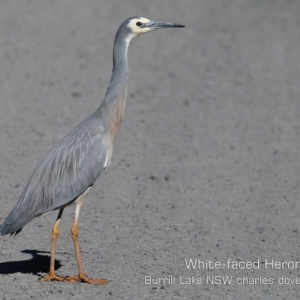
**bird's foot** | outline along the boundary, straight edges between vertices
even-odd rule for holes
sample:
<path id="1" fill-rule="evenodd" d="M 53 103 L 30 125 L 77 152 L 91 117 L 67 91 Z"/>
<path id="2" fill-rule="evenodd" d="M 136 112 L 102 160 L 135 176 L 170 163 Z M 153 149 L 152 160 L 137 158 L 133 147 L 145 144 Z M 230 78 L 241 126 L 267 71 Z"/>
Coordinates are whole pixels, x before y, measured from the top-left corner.
<path id="1" fill-rule="evenodd" d="M 105 279 L 93 279 L 89 278 L 85 275 L 80 276 L 80 275 L 76 276 L 70 276 L 65 278 L 64 281 L 71 282 L 83 282 L 91 284 L 96 284 L 103 285 L 107 284 L 107 280 Z"/>
<path id="2" fill-rule="evenodd" d="M 64 281 L 64 278 L 59 276 L 54 273 L 50 273 L 49 275 L 44 277 L 40 279 L 41 282 L 52 281 Z"/>

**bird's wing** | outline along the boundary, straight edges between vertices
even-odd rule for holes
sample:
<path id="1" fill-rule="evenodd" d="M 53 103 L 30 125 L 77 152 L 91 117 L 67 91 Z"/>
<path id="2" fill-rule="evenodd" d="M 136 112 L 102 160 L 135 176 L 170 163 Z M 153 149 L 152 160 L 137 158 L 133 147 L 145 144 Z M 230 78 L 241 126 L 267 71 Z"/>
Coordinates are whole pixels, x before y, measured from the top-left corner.
<path id="1" fill-rule="evenodd" d="M 1 226 L 1 235 L 17 231 L 32 220 L 31 219 L 44 213 L 64 206 L 73 201 L 80 195 L 90 186 L 92 186 L 103 170 L 105 166 L 105 162 L 107 158 L 107 148 L 104 141 L 101 136 L 97 120 L 91 119 L 87 119 L 53 147 L 36 167 L 21 195 L 18 203 L 6 219 Z"/>

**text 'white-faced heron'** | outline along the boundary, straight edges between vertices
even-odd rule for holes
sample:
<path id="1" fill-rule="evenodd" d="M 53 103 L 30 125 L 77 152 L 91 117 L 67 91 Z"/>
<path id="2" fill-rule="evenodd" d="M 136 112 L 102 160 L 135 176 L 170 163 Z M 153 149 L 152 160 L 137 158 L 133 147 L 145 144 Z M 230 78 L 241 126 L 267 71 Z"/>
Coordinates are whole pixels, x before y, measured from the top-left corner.
<path id="1" fill-rule="evenodd" d="M 127 52 L 131 39 L 139 35 L 156 29 L 165 28 L 186 27 L 179 24 L 172 23 L 154 22 L 142 17 L 133 17 L 126 20 L 119 28 L 115 36 L 113 52 L 113 68 L 110 82 L 104 99 L 98 109 L 55 145 L 46 155 L 36 167 L 23 191 L 17 204 L 2 224 L 0 229 L 1 235 L 16 234 L 20 232 L 24 226 L 34 218 L 53 210 L 60 210 L 52 230 L 52 241 L 50 267 L 49 275 L 41 279 L 41 281 L 53 280 L 75 282 L 80 281 L 97 284 L 106 284 L 106 279 L 90 279 L 84 273 L 80 254 L 78 238 L 78 220 L 80 209 L 84 199 L 97 179 L 110 163 L 113 150 L 113 144 L 121 122 L 125 106 L 127 90 L 128 73 Z M 71 231 L 74 244 L 78 267 L 78 276 L 66 277 L 61 277 L 55 274 L 55 258 L 56 244 L 59 232 L 59 225 L 64 209 L 72 203 L 76 205 L 75 218 Z"/>

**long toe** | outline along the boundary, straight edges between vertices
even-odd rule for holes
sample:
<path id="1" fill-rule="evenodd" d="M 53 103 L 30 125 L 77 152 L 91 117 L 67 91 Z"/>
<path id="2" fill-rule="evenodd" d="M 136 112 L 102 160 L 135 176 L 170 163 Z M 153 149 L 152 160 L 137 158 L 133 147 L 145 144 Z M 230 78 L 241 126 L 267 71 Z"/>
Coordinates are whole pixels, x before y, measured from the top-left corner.
<path id="1" fill-rule="evenodd" d="M 69 277 L 65 277 L 64 280 L 64 281 L 69 282 L 79 282 L 80 280 L 79 276 L 67 276 Z"/>
<path id="2" fill-rule="evenodd" d="M 92 284 L 105 285 L 107 284 L 107 280 L 105 279 L 92 279 L 85 276 L 82 279 L 81 277 L 81 281 Z"/>
<path id="3" fill-rule="evenodd" d="M 55 274 L 49 274 L 49 275 L 44 277 L 40 279 L 41 282 L 52 281 L 64 281 L 64 278 L 59 276 L 54 273 Z"/>
<path id="4" fill-rule="evenodd" d="M 105 279 L 94 279 L 88 278 L 88 277 L 84 275 L 85 276 L 70 276 L 65 278 L 64 280 L 68 282 L 79 282 L 79 281 L 87 283 L 92 284 L 104 285 L 107 284 L 107 280 Z"/>

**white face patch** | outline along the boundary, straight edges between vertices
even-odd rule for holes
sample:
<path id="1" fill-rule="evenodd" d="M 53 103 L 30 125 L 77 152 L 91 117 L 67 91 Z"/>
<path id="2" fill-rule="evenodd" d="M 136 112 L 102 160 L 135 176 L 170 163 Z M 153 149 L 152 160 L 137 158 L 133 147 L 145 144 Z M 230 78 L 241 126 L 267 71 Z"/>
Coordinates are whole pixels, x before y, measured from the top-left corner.
<path id="1" fill-rule="evenodd" d="M 152 21 L 143 17 L 139 17 L 141 18 L 135 18 L 131 20 L 130 21 L 127 26 L 128 27 L 132 30 L 132 36 L 131 38 L 141 34 L 146 33 L 152 30 L 151 28 L 146 28 L 148 27 L 142 28 L 140 28 L 141 24 L 140 23 L 144 24 Z"/>

